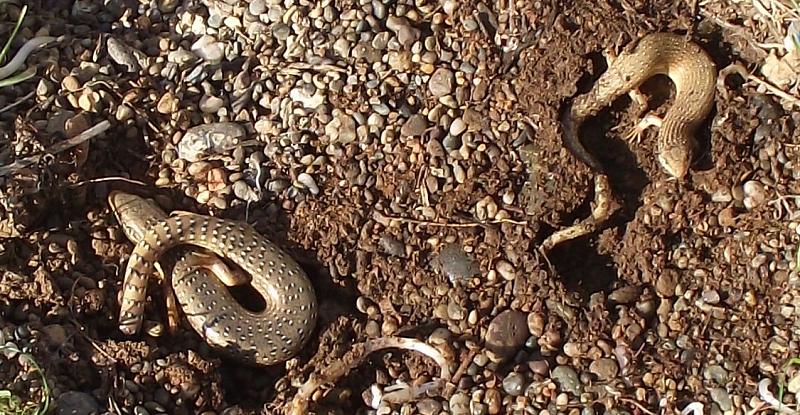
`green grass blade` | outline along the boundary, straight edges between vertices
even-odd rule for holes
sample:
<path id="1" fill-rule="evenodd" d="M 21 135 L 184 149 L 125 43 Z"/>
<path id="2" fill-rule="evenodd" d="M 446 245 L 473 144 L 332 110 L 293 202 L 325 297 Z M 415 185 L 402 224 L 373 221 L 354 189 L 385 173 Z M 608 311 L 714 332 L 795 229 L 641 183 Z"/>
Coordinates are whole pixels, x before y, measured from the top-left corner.
<path id="1" fill-rule="evenodd" d="M 27 11 L 27 5 L 24 5 L 21 10 L 20 15 L 18 19 L 10 37 L 6 42 L 4 47 L 0 53 L 0 62 L 3 62 L 7 54 L 13 40 L 16 36 L 22 23 Z"/>
<path id="2" fill-rule="evenodd" d="M 33 66 L 20 73 L 16 75 L 0 80 L 0 88 L 14 85 L 18 83 L 23 82 L 31 78 L 36 75 L 36 68 L 37 67 Z"/>
<path id="3" fill-rule="evenodd" d="M 34 369 L 40 376 L 42 383 L 42 396 L 38 405 L 34 402 L 21 403 L 18 397 L 14 396 L 9 390 L 0 390 L 0 414 L 7 412 L 14 414 L 27 415 L 27 414 L 38 415 L 44 415 L 48 412 L 51 399 L 51 393 L 48 382 L 42 369 L 31 354 L 23 353 L 15 347 L 6 346 L 0 345 L 0 351 L 12 351 L 20 354 Z"/>

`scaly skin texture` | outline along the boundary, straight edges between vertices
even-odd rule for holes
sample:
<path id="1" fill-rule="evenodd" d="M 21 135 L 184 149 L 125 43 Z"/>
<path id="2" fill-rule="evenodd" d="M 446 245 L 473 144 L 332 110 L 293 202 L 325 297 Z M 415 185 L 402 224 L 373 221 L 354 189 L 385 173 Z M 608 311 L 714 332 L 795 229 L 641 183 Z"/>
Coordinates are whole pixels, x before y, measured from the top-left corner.
<path id="1" fill-rule="evenodd" d="M 193 328 L 211 345 L 243 361 L 266 365 L 282 362 L 297 354 L 309 338 L 317 319 L 317 303 L 314 290 L 307 275 L 294 260 L 246 224 L 185 212 L 177 213 L 168 217 L 154 204 L 136 196 L 114 191 L 109 196 L 109 201 L 127 236 L 137 243 L 131 255 L 126 269 L 120 313 L 120 330 L 126 334 L 134 334 L 140 328 L 143 316 L 148 276 L 154 272 L 154 261 L 171 248 L 183 244 L 199 246 L 233 261 L 252 277 L 251 284 L 265 299 L 266 309 L 258 312 L 248 311 L 238 303 L 214 274 L 230 272 L 220 259 L 191 251 L 180 255 L 173 269 L 171 281 L 176 296 Z"/>
<path id="2" fill-rule="evenodd" d="M 655 33 L 643 37 L 632 51 L 621 53 L 588 93 L 577 97 L 562 117 L 565 145 L 579 159 L 598 172 L 603 172 L 601 163 L 584 148 L 579 139 L 578 131 L 583 121 L 610 104 L 619 96 L 637 88 L 650 77 L 660 74 L 667 75 L 675 85 L 676 92 L 674 102 L 663 119 L 659 132 L 657 148 L 659 162 L 664 169 L 675 178 L 685 177 L 691 163 L 695 146 L 693 133 L 713 107 L 716 77 L 716 67 L 706 52 L 700 47 L 683 36 L 667 33 Z"/>

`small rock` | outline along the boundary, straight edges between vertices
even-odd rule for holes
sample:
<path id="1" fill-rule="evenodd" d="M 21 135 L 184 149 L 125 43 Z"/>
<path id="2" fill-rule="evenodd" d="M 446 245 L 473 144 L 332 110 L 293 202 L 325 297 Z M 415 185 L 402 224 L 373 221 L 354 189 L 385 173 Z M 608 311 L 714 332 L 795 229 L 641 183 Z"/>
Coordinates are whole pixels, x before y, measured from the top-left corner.
<path id="1" fill-rule="evenodd" d="M 135 50 L 113 37 L 109 37 L 106 44 L 108 53 L 111 60 L 124 68 L 128 72 L 138 72 L 141 68 L 140 64 L 135 55 Z"/>
<path id="2" fill-rule="evenodd" d="M 220 108 L 222 108 L 224 104 L 224 100 L 221 98 L 213 96 L 204 96 L 200 98 L 199 106 L 200 110 L 204 113 L 209 114 L 213 114 L 218 112 Z"/>
<path id="3" fill-rule="evenodd" d="M 726 227 L 733 227 L 736 223 L 736 215 L 733 207 L 729 206 L 721 210 L 718 214 L 718 221 L 721 226 Z"/>
<path id="4" fill-rule="evenodd" d="M 83 110 L 87 112 L 97 112 L 100 108 L 100 95 L 96 92 L 93 91 L 89 88 L 85 88 L 82 92 L 78 98 L 78 107 Z M 161 103 L 159 100 L 159 104 Z"/>
<path id="5" fill-rule="evenodd" d="M 464 252 L 460 245 L 453 243 L 444 246 L 439 253 L 433 265 L 437 265 L 442 273 L 447 276 L 452 283 L 462 280 L 466 280 L 480 273 L 480 269 L 473 259 Z"/>
<path id="6" fill-rule="evenodd" d="M 724 412 L 730 411 L 732 408 L 732 401 L 728 393 L 725 389 L 721 388 L 712 388 L 708 390 L 712 400 L 717 403 Z"/>
<path id="7" fill-rule="evenodd" d="M 257 16 L 263 14 L 267 11 L 267 5 L 265 0 L 254 0 L 249 3 L 249 11 L 252 15 Z"/>
<path id="8" fill-rule="evenodd" d="M 563 345 L 563 351 L 566 356 L 574 358 L 580 356 L 583 352 L 580 343 L 570 341 Z"/>
<path id="9" fill-rule="evenodd" d="M 678 275 L 676 271 L 672 270 L 663 270 L 659 276 L 656 282 L 655 288 L 658 295 L 665 298 L 674 296 L 676 287 L 678 282 Z"/>
<path id="10" fill-rule="evenodd" d="M 314 90 L 313 93 L 305 88 L 294 88 L 289 92 L 289 96 L 294 102 L 298 102 L 302 104 L 304 108 L 311 109 L 315 109 L 322 105 L 325 101 L 325 97 L 319 93 L 319 90 Z"/>
<path id="11" fill-rule="evenodd" d="M 488 413 L 487 406 L 484 404 L 479 402 L 473 401 L 471 403 L 471 415 L 485 415 Z"/>
<path id="12" fill-rule="evenodd" d="M 19 348 L 15 343 L 11 342 L 7 342 L 4 348 L 0 349 L 0 353 L 1 353 L 8 359 L 12 359 L 18 356 L 19 352 Z"/>
<path id="13" fill-rule="evenodd" d="M 406 254 L 405 245 L 400 241 L 396 238 L 390 235 L 383 235 L 380 239 L 380 243 L 385 252 L 391 255 L 401 258 L 405 258 Z"/>
<path id="14" fill-rule="evenodd" d="M 79 80 L 75 76 L 69 75 L 64 78 L 61 82 L 62 88 L 66 89 L 69 92 L 77 92 L 82 86 Z"/>
<path id="15" fill-rule="evenodd" d="M 413 114 L 402 126 L 400 132 L 402 136 L 406 137 L 415 136 L 419 136 L 423 134 L 426 130 L 428 126 L 426 117 L 420 114 Z"/>
<path id="16" fill-rule="evenodd" d="M 522 347 L 529 336 L 527 324 L 527 315 L 522 312 L 508 309 L 502 312 L 492 319 L 487 329 L 486 337 L 486 348 L 501 359 L 506 359 L 510 358 Z"/>
<path id="17" fill-rule="evenodd" d="M 601 358 L 592 362 L 589 367 L 590 372 L 596 375 L 600 381 L 609 380 L 615 378 L 619 370 L 619 366 L 617 364 L 615 360 L 608 358 Z"/>
<path id="18" fill-rule="evenodd" d="M 410 53 L 406 51 L 389 51 L 387 54 L 387 62 L 392 69 L 397 71 L 404 72 L 410 70 L 412 62 Z"/>
<path id="19" fill-rule="evenodd" d="M 341 57 L 345 59 L 349 57 L 351 48 L 351 43 L 345 38 L 341 37 L 334 42 L 333 47 L 334 51 Z"/>
<path id="20" fill-rule="evenodd" d="M 67 335 L 66 331 L 62 325 L 56 324 L 53 324 L 42 327 L 42 332 L 47 335 L 47 343 L 51 346 L 59 346 L 63 345 L 66 341 Z"/>
<path id="21" fill-rule="evenodd" d="M 198 161 L 210 155 L 223 154 L 233 149 L 240 144 L 246 135 L 246 131 L 244 127 L 236 123 L 228 122 L 220 122 L 218 123 L 204 124 L 190 128 L 182 137 L 177 147 L 178 152 L 178 156 L 182 159 L 192 162 Z"/>
<path id="22" fill-rule="evenodd" d="M 207 35 L 202 35 L 191 47 L 191 49 L 196 55 L 209 63 L 213 64 L 221 62 L 224 56 L 222 43 L 217 41 L 213 36 Z"/>
<path id="23" fill-rule="evenodd" d="M 450 134 L 454 136 L 458 136 L 462 134 L 467 128 L 467 127 L 462 118 L 458 117 L 458 118 L 454 119 L 451 124 L 449 128 Z"/>
<path id="24" fill-rule="evenodd" d="M 720 299 L 720 295 L 719 294 L 716 290 L 711 289 L 707 289 L 702 291 L 702 298 L 705 303 L 710 304 L 715 304 L 719 303 Z"/>
<path id="25" fill-rule="evenodd" d="M 314 195 L 318 195 L 320 190 L 312 176 L 307 173 L 303 172 L 298 175 L 297 180 L 300 183 Z"/>
<path id="26" fill-rule="evenodd" d="M 333 118 L 325 127 L 325 134 L 333 140 L 333 141 L 345 144 L 353 142 L 356 138 L 356 125 L 353 117 L 344 113 L 340 113 L 337 117 Z"/>
<path id="27" fill-rule="evenodd" d="M 528 363 L 528 365 L 532 372 L 538 375 L 542 376 L 546 376 L 549 372 L 549 365 L 547 360 L 536 360 Z"/>
<path id="28" fill-rule="evenodd" d="M 430 398 L 425 398 L 418 402 L 417 403 L 417 409 L 421 415 L 435 415 L 440 413 L 442 406 L 437 400 Z"/>
<path id="29" fill-rule="evenodd" d="M 494 388 L 490 388 L 486 390 L 484 401 L 488 406 L 488 413 L 492 415 L 499 414 L 502 408 L 502 398 L 500 393 L 498 389 Z"/>
<path id="30" fill-rule="evenodd" d="M 451 397 L 449 401 L 450 411 L 452 415 L 468 415 L 470 410 L 470 399 L 468 395 L 462 392 L 458 392 Z"/>
<path id="31" fill-rule="evenodd" d="M 800 390 L 800 374 L 795 374 L 789 381 L 787 385 L 787 391 L 788 391 L 793 394 L 797 394 Z"/>
<path id="32" fill-rule="evenodd" d="M 503 388 L 505 392 L 512 396 L 517 396 L 521 395 L 524 389 L 525 385 L 525 379 L 523 375 L 519 373 L 515 372 L 511 372 L 503 379 L 502 384 Z"/>
<path id="33" fill-rule="evenodd" d="M 133 118 L 136 112 L 129 106 L 124 104 L 120 105 L 116 108 L 115 117 L 118 121 L 125 121 L 129 120 Z"/>
<path id="34" fill-rule="evenodd" d="M 58 415 L 88 415 L 102 412 L 102 408 L 97 402 L 93 396 L 82 392 L 69 391 L 61 394 L 55 401 L 56 413 Z"/>
<path id="35" fill-rule="evenodd" d="M 766 197 L 766 192 L 763 185 L 760 182 L 751 180 L 747 182 L 743 185 L 744 197 L 743 201 L 746 209 L 750 210 L 759 206 L 765 201 Z"/>
<path id="36" fill-rule="evenodd" d="M 168 92 L 162 95 L 157 104 L 157 111 L 162 114 L 171 114 L 177 111 L 179 107 L 179 100 L 173 92 Z"/>
<path id="37" fill-rule="evenodd" d="M 234 195 L 238 198 L 245 201 L 255 201 L 256 196 L 254 191 L 249 186 L 246 181 L 242 180 L 238 180 L 233 183 L 232 187 Z"/>
<path id="38" fill-rule="evenodd" d="M 733 197 L 729 188 L 723 188 L 714 192 L 711 196 L 711 201 L 718 203 L 727 203 L 731 201 Z"/>
<path id="39" fill-rule="evenodd" d="M 575 370 L 568 366 L 560 365 L 552 370 L 551 377 L 559 386 L 561 390 L 568 392 L 576 396 L 578 396 L 583 393 L 583 387 Z"/>
<path id="40" fill-rule="evenodd" d="M 157 6 L 160 12 L 166 14 L 174 12 L 177 7 L 181 2 L 178 0 L 157 0 Z"/>
<path id="41" fill-rule="evenodd" d="M 448 303 L 447 310 L 448 317 L 452 320 L 463 320 L 466 314 L 464 307 L 452 301 Z"/>
<path id="42" fill-rule="evenodd" d="M 443 327 L 438 327 L 432 332 L 429 337 L 429 342 L 434 345 L 442 345 L 448 343 L 452 338 L 452 333 L 448 329 Z"/>
<path id="43" fill-rule="evenodd" d="M 442 141 L 442 146 L 448 153 L 454 151 L 458 150 L 462 145 L 462 141 L 460 137 L 454 135 L 448 134 Z"/>
<path id="44" fill-rule="evenodd" d="M 406 48 L 408 48 L 419 39 L 421 32 L 417 29 L 412 27 L 406 19 L 402 17 L 393 16 L 389 16 L 386 21 L 386 27 L 397 35 L 397 40 Z"/>
<path id="45" fill-rule="evenodd" d="M 634 301 L 639 298 L 640 292 L 640 288 L 635 286 L 624 286 L 613 291 L 609 294 L 608 298 L 609 300 L 618 304 L 628 304 Z"/>
<path id="46" fill-rule="evenodd" d="M 167 61 L 182 66 L 197 60 L 197 56 L 191 52 L 183 48 L 179 48 L 176 50 L 170 51 L 167 56 Z"/>
<path id="47" fill-rule="evenodd" d="M 429 89 L 433 96 L 439 98 L 449 94 L 452 92 L 454 84 L 454 74 L 449 69 L 443 68 L 438 68 L 431 77 L 428 84 Z"/>
<path id="48" fill-rule="evenodd" d="M 513 281 L 516 277 L 516 272 L 512 264 L 504 260 L 500 260 L 496 263 L 495 267 L 497 271 L 501 276 L 501 277 L 507 281 Z"/>
<path id="49" fill-rule="evenodd" d="M 718 365 L 708 365 L 703 372 L 704 378 L 708 380 L 712 380 L 718 384 L 723 385 L 727 384 L 728 380 L 728 375 L 727 371 L 722 366 Z"/>

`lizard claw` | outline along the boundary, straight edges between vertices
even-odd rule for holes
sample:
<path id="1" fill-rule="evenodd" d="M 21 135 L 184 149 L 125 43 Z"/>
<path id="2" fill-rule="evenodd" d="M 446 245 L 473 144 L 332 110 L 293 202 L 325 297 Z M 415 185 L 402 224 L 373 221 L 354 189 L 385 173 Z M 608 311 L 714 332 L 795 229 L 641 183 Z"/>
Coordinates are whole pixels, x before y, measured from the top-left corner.
<path id="1" fill-rule="evenodd" d="M 637 144 L 641 143 L 642 137 L 643 132 L 648 128 L 653 127 L 660 128 L 662 123 L 662 119 L 656 115 L 651 113 L 643 117 L 629 132 L 625 134 L 624 139 L 627 141 L 632 142 Z"/>

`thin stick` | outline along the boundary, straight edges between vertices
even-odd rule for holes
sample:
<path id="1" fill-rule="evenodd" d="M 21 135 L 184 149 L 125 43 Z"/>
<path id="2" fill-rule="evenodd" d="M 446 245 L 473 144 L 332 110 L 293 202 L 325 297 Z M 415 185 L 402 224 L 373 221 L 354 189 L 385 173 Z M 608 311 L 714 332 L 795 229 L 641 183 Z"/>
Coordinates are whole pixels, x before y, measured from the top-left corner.
<path id="1" fill-rule="evenodd" d="M 751 74 L 748 74 L 747 79 L 752 81 L 760 85 L 765 87 L 768 91 L 788 101 L 796 106 L 800 106 L 800 98 L 786 92 L 774 86 L 768 82 L 761 79 Z"/>
<path id="2" fill-rule="evenodd" d="M 424 342 L 413 338 L 407 338 L 390 336 L 367 340 L 354 345 L 343 357 L 324 369 L 320 376 L 313 372 L 308 380 L 299 388 L 295 396 L 289 404 L 288 409 L 289 414 L 294 415 L 307 414 L 309 400 L 317 389 L 324 384 L 332 384 L 358 366 L 363 363 L 371 353 L 390 348 L 418 351 L 436 362 L 440 369 L 440 380 L 449 381 L 452 375 L 451 364 L 438 350 Z"/>
<path id="3" fill-rule="evenodd" d="M 21 104 L 34 95 L 35 95 L 35 91 L 32 91 L 11 104 L 9 104 L 2 108 L 0 108 L 0 113 L 3 113 Z"/>
<path id="4" fill-rule="evenodd" d="M 107 177 L 103 177 L 91 179 L 84 180 L 70 185 L 71 188 L 77 187 L 81 186 L 85 184 L 96 183 L 111 181 L 121 181 L 143 186 L 150 186 L 145 183 L 140 181 L 119 176 L 109 176 Z"/>
<path id="5" fill-rule="evenodd" d="M 36 163 L 46 154 L 56 154 L 76 146 L 104 132 L 110 128 L 110 122 L 105 120 L 72 138 L 60 142 L 53 145 L 43 153 L 18 160 L 6 166 L 0 166 L 0 177 L 6 176 L 14 173 L 20 169 Z"/>
<path id="6" fill-rule="evenodd" d="M 478 227 L 490 224 L 506 223 L 510 223 L 515 225 L 524 226 L 528 225 L 527 221 L 519 221 L 508 219 L 501 219 L 484 222 L 462 223 L 443 223 L 424 220 L 413 219 L 411 218 L 396 217 L 381 215 L 386 219 L 406 223 L 441 227 L 462 228 Z"/>

